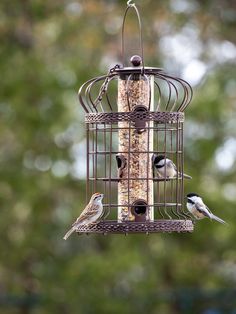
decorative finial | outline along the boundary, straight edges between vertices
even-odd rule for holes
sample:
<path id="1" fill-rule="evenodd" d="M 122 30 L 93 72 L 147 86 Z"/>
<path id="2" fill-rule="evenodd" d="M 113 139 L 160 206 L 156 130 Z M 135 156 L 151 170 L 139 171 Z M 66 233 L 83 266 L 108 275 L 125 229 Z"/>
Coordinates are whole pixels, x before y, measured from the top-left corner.
<path id="1" fill-rule="evenodd" d="M 141 65 L 142 63 L 142 59 L 139 55 L 135 55 L 131 57 L 130 60 L 130 61 L 134 67 L 137 67 Z"/>

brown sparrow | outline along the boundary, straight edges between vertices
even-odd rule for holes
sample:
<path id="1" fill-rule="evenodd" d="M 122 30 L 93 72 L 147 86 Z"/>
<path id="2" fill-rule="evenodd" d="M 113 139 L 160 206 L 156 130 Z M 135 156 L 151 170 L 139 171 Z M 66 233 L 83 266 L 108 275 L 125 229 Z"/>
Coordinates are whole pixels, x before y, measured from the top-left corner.
<path id="1" fill-rule="evenodd" d="M 102 218 L 104 214 L 104 211 L 102 201 L 104 195 L 100 193 L 97 193 L 93 194 L 88 204 L 77 219 L 72 225 L 71 229 L 67 232 L 63 238 L 65 241 L 78 227 L 78 226 L 82 225 L 86 225 L 98 223 Z"/>

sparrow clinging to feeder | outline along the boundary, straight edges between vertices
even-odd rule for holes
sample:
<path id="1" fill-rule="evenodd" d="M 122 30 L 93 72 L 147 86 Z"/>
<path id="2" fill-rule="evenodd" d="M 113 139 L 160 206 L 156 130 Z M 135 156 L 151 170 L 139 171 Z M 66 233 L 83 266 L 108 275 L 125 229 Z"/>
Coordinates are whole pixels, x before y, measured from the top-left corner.
<path id="1" fill-rule="evenodd" d="M 160 155 L 154 154 L 152 158 L 153 166 L 153 175 L 154 173 L 154 169 L 156 169 L 158 176 L 162 178 L 176 178 L 178 174 L 179 178 L 180 177 L 182 176 L 182 173 L 178 172 L 177 169 L 177 168 L 173 161 L 167 158 L 163 155 Z M 188 179 L 192 179 L 192 177 L 188 175 L 183 173 L 183 176 L 184 178 Z"/>
<path id="2" fill-rule="evenodd" d="M 104 195 L 100 193 L 96 193 L 94 194 L 93 194 L 88 204 L 77 219 L 72 225 L 71 229 L 67 232 L 63 238 L 65 241 L 79 226 L 84 225 L 88 225 L 98 223 L 102 218 L 104 214 L 104 211 L 102 201 Z"/>
<path id="3" fill-rule="evenodd" d="M 193 215 L 195 219 L 199 220 L 207 217 L 208 218 L 212 219 L 210 220 L 215 220 L 223 224 L 226 224 L 226 222 L 220 218 L 214 215 L 204 203 L 202 199 L 198 194 L 194 193 L 190 193 L 186 195 L 187 201 L 187 208 L 192 215 Z"/>

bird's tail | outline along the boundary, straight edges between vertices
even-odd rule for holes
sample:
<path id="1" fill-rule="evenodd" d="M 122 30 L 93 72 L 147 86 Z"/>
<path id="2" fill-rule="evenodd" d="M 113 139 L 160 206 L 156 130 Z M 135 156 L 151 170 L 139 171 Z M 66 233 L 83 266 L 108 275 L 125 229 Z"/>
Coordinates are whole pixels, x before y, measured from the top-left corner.
<path id="1" fill-rule="evenodd" d="M 212 214 L 211 217 L 212 219 L 218 221 L 218 222 L 223 224 L 227 224 L 225 221 L 218 217 Z"/>
<path id="2" fill-rule="evenodd" d="M 187 179 L 192 179 L 192 177 L 184 173 L 183 172 L 183 177 Z M 182 175 L 182 173 L 179 172 L 178 175 L 180 178 Z"/>
<path id="3" fill-rule="evenodd" d="M 192 179 L 192 177 L 184 173 L 183 176 L 184 178 L 188 179 Z"/>
<path id="4" fill-rule="evenodd" d="M 69 239 L 67 238 L 77 229 L 74 227 L 72 227 L 65 235 L 63 238 L 65 240 Z"/>

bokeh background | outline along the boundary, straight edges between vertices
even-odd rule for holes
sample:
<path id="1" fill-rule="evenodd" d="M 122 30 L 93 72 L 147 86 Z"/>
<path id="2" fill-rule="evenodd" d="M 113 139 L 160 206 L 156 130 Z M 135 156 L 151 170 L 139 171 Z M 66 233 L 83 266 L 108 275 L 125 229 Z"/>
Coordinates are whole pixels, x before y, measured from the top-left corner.
<path id="1" fill-rule="evenodd" d="M 225 226 L 207 220 L 197 223 L 194 234 L 130 235 L 126 237 L 121 235 L 80 237 L 75 235 L 65 242 L 62 238 L 66 230 L 85 205 L 85 137 L 84 114 L 77 101 L 77 90 L 82 83 L 92 77 L 105 73 L 120 60 L 120 39 L 122 18 L 127 1 L 84 0 L 2 0 L 0 4 L 0 69 L 1 77 L 0 102 L 0 313 L 7 314 L 101 313 L 106 314 L 158 313 L 165 314 L 191 313 L 214 314 L 236 313 L 236 88 L 236 3 L 232 0 L 136 0 L 142 16 L 146 65 L 163 67 L 169 73 L 178 75 L 189 81 L 194 90 L 194 98 L 186 112 L 185 135 L 185 170 L 195 178 L 185 186 L 185 191 L 200 193 L 213 211 L 230 224 Z M 137 54 L 137 22 L 131 12 L 126 28 L 127 44 L 127 55 Z"/>

